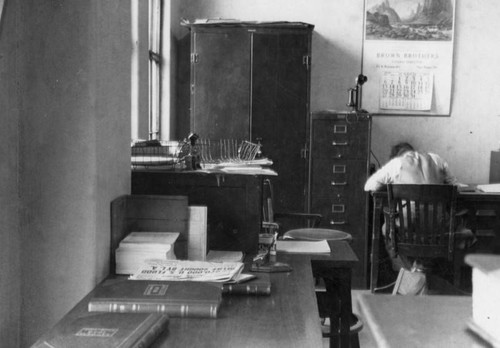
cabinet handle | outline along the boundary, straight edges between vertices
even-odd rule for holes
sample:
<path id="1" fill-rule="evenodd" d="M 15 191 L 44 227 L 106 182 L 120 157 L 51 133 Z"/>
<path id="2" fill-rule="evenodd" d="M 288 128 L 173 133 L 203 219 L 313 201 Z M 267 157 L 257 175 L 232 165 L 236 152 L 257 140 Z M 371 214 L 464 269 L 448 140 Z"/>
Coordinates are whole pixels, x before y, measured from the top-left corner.
<path id="1" fill-rule="evenodd" d="M 347 141 L 343 142 L 340 142 L 332 141 L 332 146 L 347 146 L 348 144 L 348 142 Z"/>
<path id="2" fill-rule="evenodd" d="M 332 181 L 331 184 L 333 186 L 346 186 L 347 184 L 347 182 L 338 182 Z"/>
<path id="3" fill-rule="evenodd" d="M 330 224 L 333 225 L 344 225 L 348 222 L 344 221 L 338 221 L 330 220 Z"/>

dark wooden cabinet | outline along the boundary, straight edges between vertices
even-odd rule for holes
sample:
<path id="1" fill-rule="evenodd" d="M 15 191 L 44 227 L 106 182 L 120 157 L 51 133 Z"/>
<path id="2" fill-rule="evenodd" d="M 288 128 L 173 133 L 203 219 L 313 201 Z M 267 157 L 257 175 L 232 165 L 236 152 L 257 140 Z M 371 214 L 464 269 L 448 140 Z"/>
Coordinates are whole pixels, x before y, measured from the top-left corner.
<path id="1" fill-rule="evenodd" d="M 364 184 L 369 174 L 371 119 L 369 114 L 349 112 L 341 113 L 324 111 L 313 113 L 311 117 L 310 174 L 309 188 L 310 198 L 310 212 L 323 214 L 321 227 L 335 229 L 350 233 L 353 238 L 352 247 L 360 262 L 353 270 L 353 286 L 359 288 L 366 288 L 368 284 L 368 195 L 364 190 Z"/>
<path id="2" fill-rule="evenodd" d="M 261 229 L 262 217 L 262 202 L 263 176 L 256 175 L 224 174 L 205 173 L 196 171 L 184 172 L 149 170 L 133 170 L 132 175 L 132 184 L 131 191 L 133 195 L 178 195 L 187 196 L 189 205 L 203 205 L 208 207 L 207 236 L 207 243 L 208 249 L 223 250 L 237 250 L 252 253 L 257 252 L 258 242 L 258 235 Z"/>
<path id="3" fill-rule="evenodd" d="M 273 181 L 276 211 L 306 211 L 307 157 L 309 114 L 311 45 L 313 26 L 309 24 L 284 22 L 274 23 L 229 22 L 225 23 L 210 23 L 190 24 L 191 52 L 190 95 L 190 130 L 203 138 L 214 140 L 223 139 L 249 140 L 253 142 L 261 142 L 263 156 L 270 158 L 278 175 Z"/>

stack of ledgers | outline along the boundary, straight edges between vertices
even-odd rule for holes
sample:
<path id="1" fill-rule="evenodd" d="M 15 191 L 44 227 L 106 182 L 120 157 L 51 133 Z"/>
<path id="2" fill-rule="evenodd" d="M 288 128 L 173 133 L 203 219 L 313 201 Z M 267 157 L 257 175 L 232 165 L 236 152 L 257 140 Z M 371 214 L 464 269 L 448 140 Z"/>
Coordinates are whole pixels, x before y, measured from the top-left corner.
<path id="1" fill-rule="evenodd" d="M 150 259 L 175 260 L 176 256 L 174 252 L 174 244 L 180 234 L 177 232 L 132 232 L 122 240 L 115 252 L 116 269 L 116 273 L 129 275 L 134 273 Z"/>

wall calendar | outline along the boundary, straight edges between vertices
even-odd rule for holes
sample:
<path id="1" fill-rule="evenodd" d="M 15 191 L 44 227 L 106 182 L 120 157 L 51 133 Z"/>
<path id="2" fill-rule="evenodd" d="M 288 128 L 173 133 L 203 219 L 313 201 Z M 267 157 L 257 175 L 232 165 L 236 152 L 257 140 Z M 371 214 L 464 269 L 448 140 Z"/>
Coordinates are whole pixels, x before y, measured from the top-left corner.
<path id="1" fill-rule="evenodd" d="M 364 36 L 363 41 L 363 74 L 368 76 L 368 81 L 363 87 L 363 107 L 373 115 L 412 115 L 449 116 L 451 103 L 452 68 L 455 14 L 455 0 L 365 0 Z"/>

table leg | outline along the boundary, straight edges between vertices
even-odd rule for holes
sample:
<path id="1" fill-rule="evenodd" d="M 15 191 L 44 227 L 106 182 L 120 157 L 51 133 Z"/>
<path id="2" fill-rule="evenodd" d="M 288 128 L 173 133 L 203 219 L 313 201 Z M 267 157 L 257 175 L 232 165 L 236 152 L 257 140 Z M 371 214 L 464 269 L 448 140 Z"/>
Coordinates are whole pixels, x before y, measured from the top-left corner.
<path id="1" fill-rule="evenodd" d="M 371 292 L 374 292 L 374 290 L 377 286 L 378 280 L 378 276 L 379 262 L 380 252 L 379 248 L 381 229 L 381 218 L 383 206 L 383 199 L 380 197 L 373 197 L 373 209 L 372 232 L 371 259 L 371 265 L 370 288 Z"/>
<path id="2" fill-rule="evenodd" d="M 350 347 L 350 322 L 352 314 L 351 281 L 351 268 L 337 268 L 333 269 L 313 267 L 315 275 L 324 279 L 326 289 L 329 299 L 330 337 L 330 347 L 337 347 L 346 348 Z"/>

